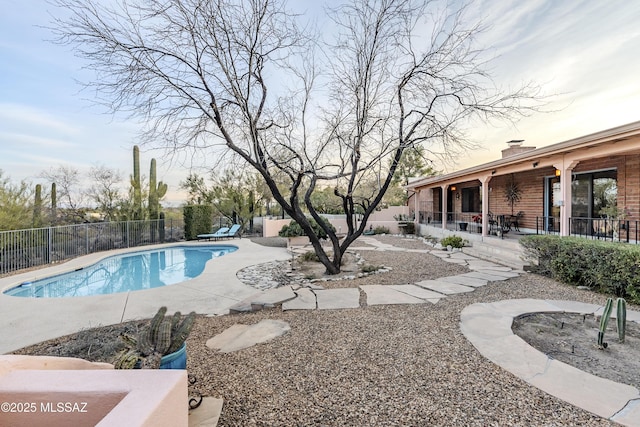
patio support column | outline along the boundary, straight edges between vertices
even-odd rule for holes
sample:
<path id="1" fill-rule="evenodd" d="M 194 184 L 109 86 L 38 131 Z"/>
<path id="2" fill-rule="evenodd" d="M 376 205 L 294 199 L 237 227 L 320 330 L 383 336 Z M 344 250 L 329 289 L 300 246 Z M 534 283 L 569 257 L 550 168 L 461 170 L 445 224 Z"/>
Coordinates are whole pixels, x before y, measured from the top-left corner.
<path id="1" fill-rule="evenodd" d="M 447 230 L 447 221 L 448 213 L 447 209 L 448 201 L 448 196 L 447 192 L 449 185 L 445 184 L 441 186 L 442 190 L 442 224 L 441 226 L 443 230 Z"/>
<path id="2" fill-rule="evenodd" d="M 491 179 L 491 175 L 487 175 L 480 178 L 482 193 L 482 234 L 483 238 L 488 236 L 488 231 L 489 197 L 489 183 Z"/>
<path id="3" fill-rule="evenodd" d="M 560 185 L 562 201 L 560 208 L 560 236 L 568 236 L 571 234 L 569 221 L 572 214 L 572 190 L 571 186 L 572 176 L 572 171 L 577 165 L 579 161 L 568 161 L 564 158 L 562 164 L 554 164 L 555 169 L 561 171 L 560 178 Z"/>
<path id="4" fill-rule="evenodd" d="M 416 229 L 419 229 L 420 219 L 419 214 L 420 216 L 420 210 L 419 212 L 420 204 L 420 200 L 419 202 L 420 194 L 421 190 L 417 189 L 414 192 L 414 221 L 416 225 Z"/>

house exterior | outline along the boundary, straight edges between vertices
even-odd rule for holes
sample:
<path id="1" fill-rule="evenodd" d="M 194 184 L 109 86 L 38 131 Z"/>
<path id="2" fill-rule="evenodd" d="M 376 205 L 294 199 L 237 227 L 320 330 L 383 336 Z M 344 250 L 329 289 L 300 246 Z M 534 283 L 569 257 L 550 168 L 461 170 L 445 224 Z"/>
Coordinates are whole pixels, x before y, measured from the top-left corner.
<path id="1" fill-rule="evenodd" d="M 409 205 L 415 215 L 415 221 L 424 234 L 445 230 L 473 234 L 475 238 L 503 237 L 508 235 L 552 233 L 564 236 L 572 235 L 637 243 L 640 214 L 640 121 L 540 148 L 528 147 L 521 141 L 509 141 L 498 160 L 443 175 L 418 179 L 405 186 L 411 194 Z"/>

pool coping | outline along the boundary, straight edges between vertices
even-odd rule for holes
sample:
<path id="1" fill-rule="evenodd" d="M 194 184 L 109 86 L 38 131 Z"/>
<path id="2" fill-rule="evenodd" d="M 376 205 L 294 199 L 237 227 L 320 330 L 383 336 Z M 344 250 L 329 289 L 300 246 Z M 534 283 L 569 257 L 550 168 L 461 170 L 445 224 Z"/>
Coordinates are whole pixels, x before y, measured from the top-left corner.
<path id="1" fill-rule="evenodd" d="M 478 303 L 467 306 L 461 313 L 460 327 L 463 334 L 476 348 L 486 358 L 530 384 L 545 392 L 606 419 L 628 426 L 640 427 L 640 391 L 634 387 L 598 377 L 551 358 L 535 349 L 511 331 L 513 319 L 522 315 L 541 312 L 559 312 L 598 315 L 602 314 L 603 306 L 572 301 L 524 299 L 498 301 L 490 303 Z M 631 311 L 627 312 L 627 321 L 640 322 L 640 312 Z"/>
<path id="2" fill-rule="evenodd" d="M 176 248 L 196 248 L 200 247 L 204 248 L 217 247 L 224 249 L 232 248 L 222 256 L 227 255 L 240 249 L 235 245 L 231 244 L 216 244 L 211 241 L 209 245 L 173 244 L 167 244 L 156 247 L 159 245 L 137 247 L 137 250 L 115 253 L 115 251 L 109 251 L 107 256 L 102 256 L 88 263 L 70 268 L 68 263 L 60 264 L 65 270 L 58 272 L 51 272 L 55 264 L 46 269 L 52 273 L 43 276 L 45 277 L 36 277 L 19 282 L 15 282 L 0 288 L 0 293 L 10 296 L 15 296 L 23 298 L 75 298 L 85 296 L 100 296 L 109 294 L 78 295 L 74 296 L 48 296 L 38 297 L 7 294 L 5 293 L 28 283 L 37 282 L 41 280 L 50 279 L 66 275 L 80 272 L 84 272 L 110 258 L 115 258 L 129 256 L 141 253 L 147 253 Z M 181 281 L 144 289 L 136 289 L 130 291 L 141 291 L 159 288 L 163 286 L 172 286 L 176 284 L 183 283 L 193 279 L 193 278 Z M 34 270 L 34 272 L 40 272 L 43 270 Z M 116 293 L 125 293 L 125 291 L 121 291 Z M 9 276 L 13 278 L 18 276 Z M 204 269 L 200 274 L 204 273 Z"/>
<path id="3" fill-rule="evenodd" d="M 166 305 L 170 312 L 178 311 L 185 312 L 195 311 L 199 314 L 212 315 L 226 314 L 231 306 L 262 291 L 242 283 L 235 274 L 243 268 L 260 263 L 290 259 L 290 254 L 284 247 L 267 247 L 256 244 L 247 239 L 236 239 L 216 242 L 179 242 L 122 249 L 91 254 L 76 258 L 67 262 L 40 269 L 1 278 L 0 287 L 1 291 L 27 281 L 59 274 L 88 266 L 110 256 L 145 250 L 152 250 L 175 246 L 237 246 L 238 250 L 208 261 L 201 275 L 188 281 L 158 288 L 125 292 L 113 294 L 64 298 L 31 298 L 10 296 L 0 293 L 0 325 L 2 332 L 0 343 L 0 353 L 7 353 L 26 346 L 93 327 L 113 324 L 153 316 L 160 306 Z"/>

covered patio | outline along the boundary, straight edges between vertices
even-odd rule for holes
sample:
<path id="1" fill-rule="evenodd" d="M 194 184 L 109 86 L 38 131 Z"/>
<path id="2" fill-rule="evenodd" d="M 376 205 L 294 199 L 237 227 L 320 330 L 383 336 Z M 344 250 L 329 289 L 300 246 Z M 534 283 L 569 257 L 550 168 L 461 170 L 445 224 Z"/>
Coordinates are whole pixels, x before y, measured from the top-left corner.
<path id="1" fill-rule="evenodd" d="M 640 194 L 640 121 L 540 148 L 525 146 L 522 140 L 509 141 L 499 160 L 443 175 L 423 178 L 412 182 L 406 187 L 411 193 L 409 205 L 414 212 L 417 224 L 426 234 L 454 232 L 465 233 L 469 240 L 514 239 L 527 234 L 552 234 L 581 236 L 589 238 L 634 243 L 639 242 Z"/>

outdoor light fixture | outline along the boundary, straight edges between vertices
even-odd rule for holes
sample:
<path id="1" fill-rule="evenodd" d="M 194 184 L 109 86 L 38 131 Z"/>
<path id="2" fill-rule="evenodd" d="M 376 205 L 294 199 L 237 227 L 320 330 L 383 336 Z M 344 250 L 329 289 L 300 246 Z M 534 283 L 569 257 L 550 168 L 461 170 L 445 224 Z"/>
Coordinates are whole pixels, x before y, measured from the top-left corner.
<path id="1" fill-rule="evenodd" d="M 491 174 L 494 175 L 496 174 L 497 170 L 493 169 L 495 170 L 492 170 Z"/>
<path id="2" fill-rule="evenodd" d="M 534 167 L 534 168 L 538 166 L 539 162 L 534 162 L 532 166 Z"/>
<path id="3" fill-rule="evenodd" d="M 455 185 L 450 187 L 451 191 L 456 191 L 456 186 Z"/>
<path id="4" fill-rule="evenodd" d="M 460 192 L 456 192 L 456 199 L 460 199 Z"/>
<path id="5" fill-rule="evenodd" d="M 555 172 L 555 176 L 557 177 L 561 176 L 561 171 L 558 169 L 556 169 Z"/>

